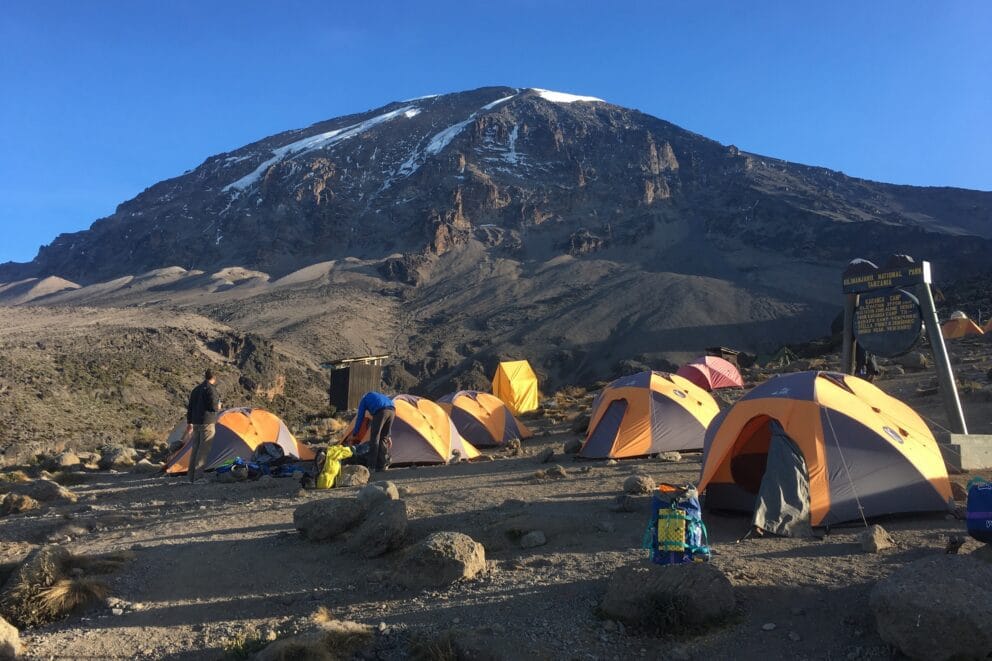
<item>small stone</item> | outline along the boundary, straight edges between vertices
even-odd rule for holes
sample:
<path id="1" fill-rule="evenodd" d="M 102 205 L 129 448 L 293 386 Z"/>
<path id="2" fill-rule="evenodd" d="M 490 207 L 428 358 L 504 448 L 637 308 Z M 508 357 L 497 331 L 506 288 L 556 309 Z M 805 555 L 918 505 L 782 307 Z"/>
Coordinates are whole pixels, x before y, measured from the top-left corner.
<path id="1" fill-rule="evenodd" d="M 628 477 L 623 484 L 623 489 L 625 493 L 632 494 L 643 494 L 650 493 L 657 487 L 654 479 L 648 475 L 636 474 Z"/>
<path id="2" fill-rule="evenodd" d="M 619 464 L 618 460 L 614 459 L 608 459 L 605 463 L 605 465 L 610 466 L 615 466 Z"/>
<path id="3" fill-rule="evenodd" d="M 548 463 L 554 459 L 554 452 L 552 448 L 546 448 L 535 456 L 535 461 L 538 463 Z"/>
<path id="4" fill-rule="evenodd" d="M 618 627 L 616 622 L 612 620 L 606 620 L 603 625 L 604 629 L 609 632 L 613 632 L 617 631 Z"/>
<path id="5" fill-rule="evenodd" d="M 662 452 L 658 457 L 658 461 L 669 463 L 678 463 L 682 461 L 682 455 L 676 451 Z"/>
<path id="6" fill-rule="evenodd" d="M 572 439 L 564 443 L 563 449 L 564 453 L 569 454 L 574 454 L 578 453 L 581 448 L 583 444 L 582 440 L 578 439 Z"/>
<path id="7" fill-rule="evenodd" d="M 794 631 L 790 631 L 788 634 L 788 638 L 793 642 L 797 642 L 801 641 L 801 637 L 798 633 Z"/>
<path id="8" fill-rule="evenodd" d="M 523 548 L 531 548 L 544 545 L 547 541 L 545 534 L 539 530 L 534 530 L 523 535 L 520 540 L 520 546 Z"/>
<path id="9" fill-rule="evenodd" d="M 770 631 L 775 630 L 778 626 L 774 623 L 770 622 L 762 625 L 762 630 L 766 631 Z"/>
<path id="10" fill-rule="evenodd" d="M 895 543 L 889 534 L 882 526 L 876 524 L 863 531 L 859 536 L 859 541 L 864 551 L 872 553 L 876 553 L 882 550 L 895 546 Z"/>
<path id="11" fill-rule="evenodd" d="M 565 479 L 569 477 L 566 470 L 562 465 L 556 464 L 547 469 L 546 474 L 547 477 L 553 479 Z"/>
<path id="12" fill-rule="evenodd" d="M 111 610 L 112 614 L 116 616 L 120 616 L 124 614 L 124 610 L 120 607 L 116 607 Z"/>

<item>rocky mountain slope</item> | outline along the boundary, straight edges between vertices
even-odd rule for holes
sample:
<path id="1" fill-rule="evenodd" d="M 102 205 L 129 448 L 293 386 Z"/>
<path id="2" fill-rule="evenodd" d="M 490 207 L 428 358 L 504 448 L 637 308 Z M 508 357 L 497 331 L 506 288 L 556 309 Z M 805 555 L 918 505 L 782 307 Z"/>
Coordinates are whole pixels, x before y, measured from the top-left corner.
<path id="1" fill-rule="evenodd" d="M 533 89 L 494 87 L 404 101 L 271 137 L 213 158 L 182 176 L 156 184 L 83 232 L 60 236 L 30 263 L 0 266 L 0 305 L 167 307 L 210 317 L 239 330 L 275 339 L 315 361 L 371 352 L 395 355 L 388 376 L 393 387 L 437 394 L 456 385 L 481 385 L 499 357 L 529 357 L 553 384 L 610 377 L 619 361 L 633 359 L 658 367 L 718 343 L 756 351 L 823 334 L 839 306 L 839 267 L 853 255 L 879 259 L 894 251 L 933 261 L 938 279 L 984 272 L 992 239 L 992 193 L 887 185 L 742 152 L 643 113 L 595 99 Z"/>

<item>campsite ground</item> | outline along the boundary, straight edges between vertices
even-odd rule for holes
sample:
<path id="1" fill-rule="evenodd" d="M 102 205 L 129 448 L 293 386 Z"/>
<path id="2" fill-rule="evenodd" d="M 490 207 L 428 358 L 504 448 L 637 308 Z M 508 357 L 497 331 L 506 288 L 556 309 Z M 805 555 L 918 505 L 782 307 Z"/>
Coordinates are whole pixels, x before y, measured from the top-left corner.
<path id="1" fill-rule="evenodd" d="M 735 585 L 739 614 L 730 624 L 698 636 L 661 639 L 602 620 L 597 610 L 614 569 L 648 561 L 640 546 L 647 512 L 613 511 L 625 477 L 639 470 L 660 481 L 682 483 L 698 478 L 699 455 L 687 454 L 679 464 L 641 458 L 610 465 L 602 461 L 577 461 L 560 450 L 573 437 L 571 416 L 558 411 L 528 422 L 538 431 L 521 457 L 493 451 L 495 460 L 447 466 L 389 470 L 387 477 L 405 491 L 411 544 L 434 531 L 462 531 L 485 545 L 488 568 L 480 578 L 437 591 L 417 592 L 396 587 L 391 579 L 400 554 L 368 559 L 348 551 L 344 541 L 308 542 L 293 527 L 293 510 L 302 503 L 321 498 L 354 498 L 355 488 L 301 492 L 296 481 L 275 479 L 235 484 L 201 483 L 189 486 L 183 479 L 108 472 L 83 473 L 74 489 L 79 503 L 0 519 L 0 562 L 14 562 L 45 541 L 63 544 L 78 554 L 132 549 L 135 557 L 108 578 L 113 603 L 24 634 L 29 658 L 129 659 L 146 658 L 207 659 L 230 657 L 244 638 L 290 633 L 321 605 L 338 618 L 381 624 L 377 650 L 385 659 L 409 656 L 409 638 L 480 629 L 508 658 L 613 659 L 640 658 L 840 659 L 891 658 L 891 652 L 876 633 L 867 598 L 873 583 L 905 562 L 942 551 L 949 535 L 963 533 L 963 522 L 945 514 L 904 516 L 880 521 L 894 537 L 898 547 L 875 554 L 864 553 L 857 542 L 858 525 L 832 530 L 821 539 L 741 538 L 749 527 L 746 517 L 707 515 L 715 563 Z M 916 407 L 935 424 L 945 425 L 938 397 L 925 389 L 933 372 L 890 373 L 879 384 Z M 974 431 L 991 432 L 992 402 L 981 385 L 963 397 Z M 535 454 L 552 447 L 568 478 L 554 480 L 535 478 Z M 989 367 L 984 345 L 975 344 L 980 360 L 959 363 L 965 381 Z M 542 529 L 548 544 L 520 549 L 515 530 Z M 978 544 L 968 540 L 961 552 L 971 552 Z M 957 475 L 951 478 L 963 485 L 970 475 Z"/>

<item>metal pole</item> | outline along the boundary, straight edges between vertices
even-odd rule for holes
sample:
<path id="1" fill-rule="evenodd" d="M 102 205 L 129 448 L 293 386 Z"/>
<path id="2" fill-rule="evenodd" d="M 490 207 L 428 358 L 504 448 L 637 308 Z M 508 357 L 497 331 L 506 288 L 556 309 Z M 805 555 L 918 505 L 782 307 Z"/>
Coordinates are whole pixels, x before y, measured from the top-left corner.
<path id="1" fill-rule="evenodd" d="M 856 344 L 853 327 L 854 321 L 854 315 L 859 298 L 858 294 L 847 294 L 845 298 L 843 332 L 842 330 L 843 345 L 841 365 L 841 370 L 847 374 L 854 374 L 855 370 Z"/>
<path id="2" fill-rule="evenodd" d="M 951 431 L 960 434 L 968 434 L 967 428 L 950 361 L 942 334 L 930 286 L 927 282 L 917 285 L 917 290 L 930 343 L 937 369 L 939 387 Z"/>

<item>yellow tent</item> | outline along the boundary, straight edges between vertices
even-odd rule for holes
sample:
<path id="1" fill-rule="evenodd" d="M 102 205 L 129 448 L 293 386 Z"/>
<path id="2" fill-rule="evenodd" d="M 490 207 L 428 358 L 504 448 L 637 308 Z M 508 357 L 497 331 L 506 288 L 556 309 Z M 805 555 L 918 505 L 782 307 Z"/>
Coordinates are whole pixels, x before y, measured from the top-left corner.
<path id="1" fill-rule="evenodd" d="M 493 394 L 505 403 L 512 413 L 516 415 L 536 410 L 539 406 L 538 397 L 538 379 L 527 360 L 500 362 L 492 382 Z"/>

